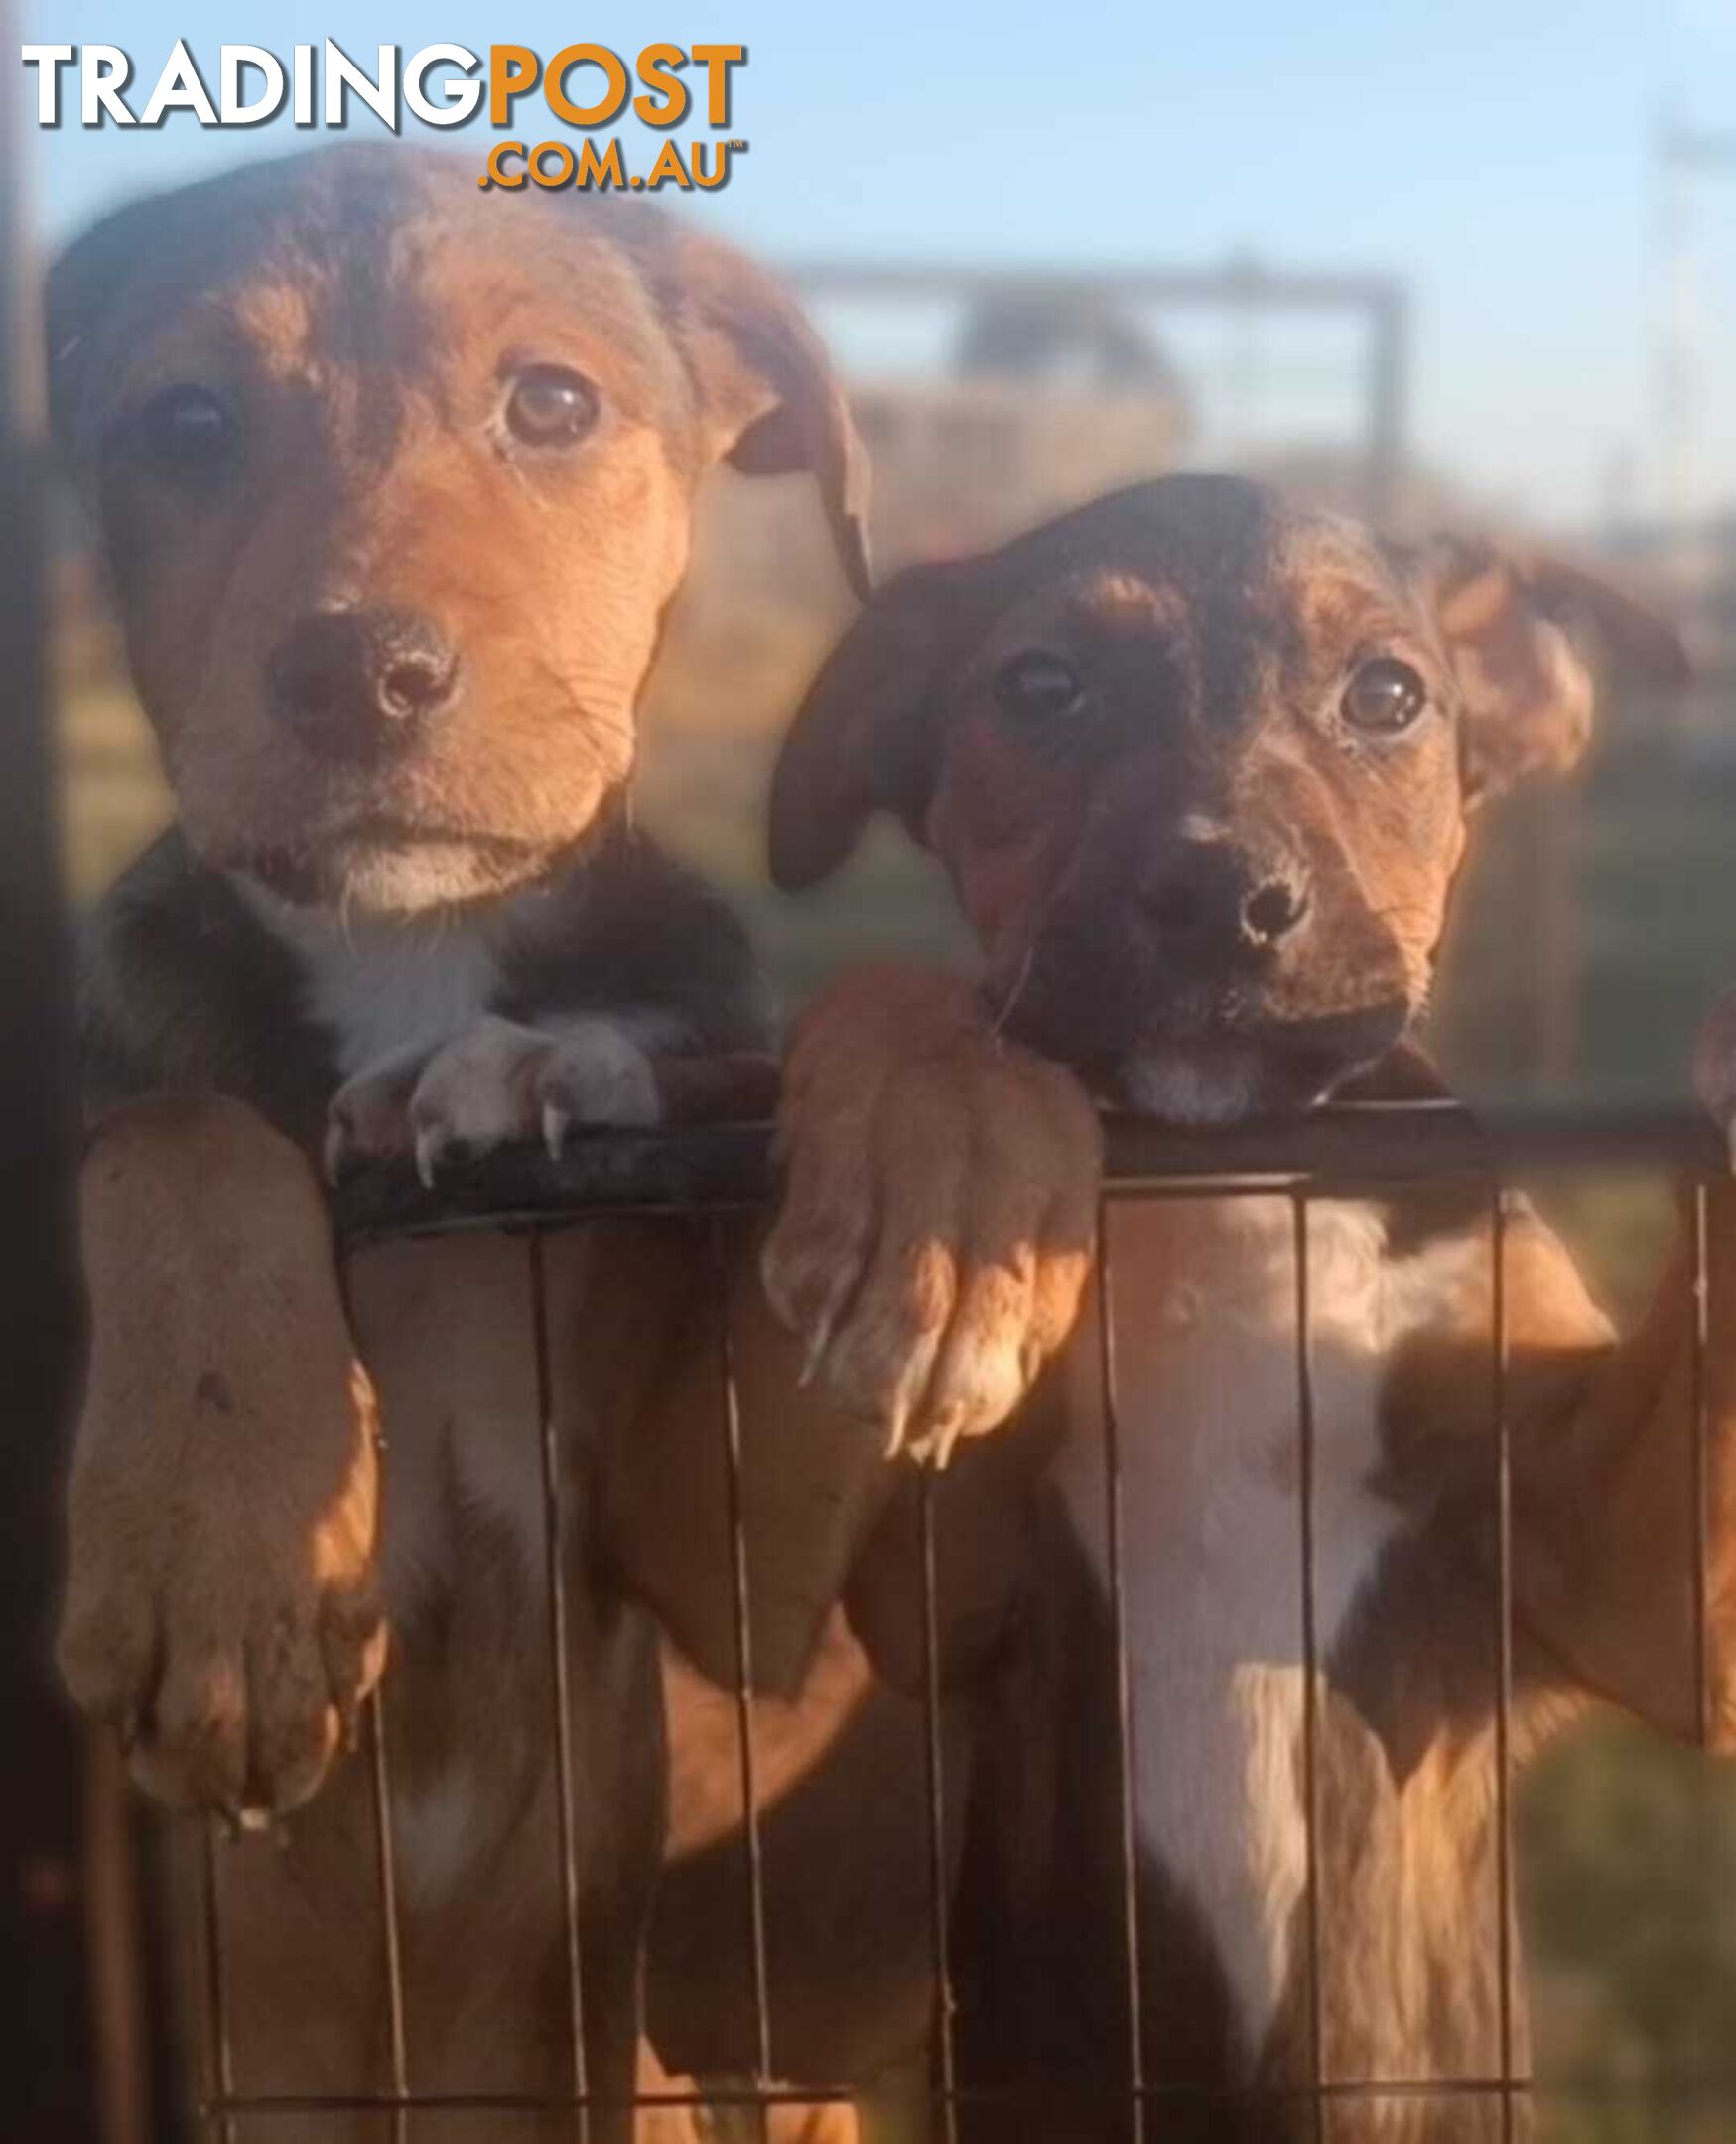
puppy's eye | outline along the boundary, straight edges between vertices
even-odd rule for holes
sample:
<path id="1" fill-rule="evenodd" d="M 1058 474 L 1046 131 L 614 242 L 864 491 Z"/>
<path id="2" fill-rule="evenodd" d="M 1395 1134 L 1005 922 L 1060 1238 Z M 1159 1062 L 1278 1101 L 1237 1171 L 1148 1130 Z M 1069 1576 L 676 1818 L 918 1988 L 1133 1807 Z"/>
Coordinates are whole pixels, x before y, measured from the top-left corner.
<path id="1" fill-rule="evenodd" d="M 144 406 L 136 419 L 135 436 L 146 453 L 167 473 L 186 477 L 207 475 L 221 467 L 234 452 L 236 429 L 233 413 L 225 400 L 212 390 L 184 383 L 162 391 Z"/>
<path id="2" fill-rule="evenodd" d="M 1038 648 L 1012 656 L 999 668 L 992 683 L 996 701 L 1006 714 L 1027 722 L 1052 722 L 1077 716 L 1086 706 L 1086 693 L 1077 672 L 1063 658 Z"/>
<path id="3" fill-rule="evenodd" d="M 567 367 L 553 364 L 534 364 L 520 371 L 513 380 L 505 408 L 506 424 L 522 444 L 539 447 L 561 447 L 575 444 L 589 433 L 597 420 L 599 405 L 596 389 L 583 375 Z"/>
<path id="4" fill-rule="evenodd" d="M 1343 717 L 1350 726 L 1365 733 L 1395 735 L 1408 729 L 1427 706 L 1427 689 L 1421 676 L 1409 665 L 1397 659 L 1384 657 L 1370 660 L 1359 667 L 1346 686 L 1341 705 Z"/>

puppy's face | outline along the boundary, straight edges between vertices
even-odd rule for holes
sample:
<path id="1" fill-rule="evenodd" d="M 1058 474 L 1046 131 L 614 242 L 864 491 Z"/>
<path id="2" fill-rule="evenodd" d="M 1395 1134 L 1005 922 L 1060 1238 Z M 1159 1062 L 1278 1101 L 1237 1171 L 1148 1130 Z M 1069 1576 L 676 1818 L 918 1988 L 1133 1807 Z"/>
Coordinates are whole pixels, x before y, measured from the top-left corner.
<path id="1" fill-rule="evenodd" d="M 1143 1109 L 1188 1122 L 1307 1105 L 1386 1053 L 1422 1009 L 1472 804 L 1525 769 L 1569 764 L 1589 727 L 1590 683 L 1547 607 L 1562 593 L 1475 546 L 1402 557 L 1353 526 L 1287 509 L 1264 489 L 1229 478 L 1173 478 L 1107 499 L 987 559 L 912 574 L 885 591 L 822 674 L 787 748 L 773 800 L 773 870 L 789 884 L 829 870 L 876 804 L 899 811 L 946 863 L 985 952 L 990 995 L 1014 1033 Z M 1569 578 L 1662 666 L 1679 663 L 1672 636 L 1607 592 Z"/>
<path id="2" fill-rule="evenodd" d="M 99 515 L 139 693 L 156 727 L 190 840 L 209 862 L 249 870 L 292 897 L 396 912 L 490 896 L 538 878 L 571 850 L 631 766 L 634 703 L 687 558 L 693 489 L 708 464 L 729 453 L 755 469 L 814 469 L 849 567 L 861 575 L 860 467 L 839 391 L 794 309 L 744 262 L 668 228 L 636 204 L 521 201 L 479 192 L 469 171 L 440 157 L 342 149 L 295 159 L 138 205 L 90 234 L 60 265 L 51 288 L 51 358 L 59 429 Z"/>

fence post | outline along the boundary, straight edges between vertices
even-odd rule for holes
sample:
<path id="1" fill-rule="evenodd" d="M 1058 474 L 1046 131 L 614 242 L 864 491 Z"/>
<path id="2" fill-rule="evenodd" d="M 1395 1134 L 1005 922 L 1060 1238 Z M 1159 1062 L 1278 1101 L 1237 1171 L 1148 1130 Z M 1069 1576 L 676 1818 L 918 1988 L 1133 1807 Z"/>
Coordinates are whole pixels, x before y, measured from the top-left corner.
<path id="1" fill-rule="evenodd" d="M 58 1570 L 63 1454 L 75 1359 L 77 1316 L 70 1190 L 76 1141 L 70 974 L 61 895 L 51 751 L 46 624 L 47 479 L 36 264 L 24 225 L 23 84 L 12 82 L 0 118 L 0 1327 L 6 1401 L 0 1420 L 0 1709 L 14 1754 L 5 1767 L 4 1865 L 0 1869 L 0 1952 L 18 1965 L 4 2023 L 17 2040 L 5 2067 L 32 2136 L 47 2144 L 97 2135 L 100 2122 L 81 1898 L 81 1774 L 75 1730 L 54 1683 L 49 1654 L 50 1614 Z M 0 0 L 0 49 L 16 53 L 19 26 L 12 0 Z"/>

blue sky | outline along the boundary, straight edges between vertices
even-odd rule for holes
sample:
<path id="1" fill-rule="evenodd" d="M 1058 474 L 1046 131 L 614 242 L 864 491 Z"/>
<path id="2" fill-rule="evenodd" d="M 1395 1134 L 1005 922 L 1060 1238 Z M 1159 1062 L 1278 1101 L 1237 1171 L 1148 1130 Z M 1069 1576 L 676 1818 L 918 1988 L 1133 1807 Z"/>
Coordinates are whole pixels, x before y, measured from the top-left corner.
<path id="1" fill-rule="evenodd" d="M 1625 456 L 1643 484 L 1654 466 L 1645 281 L 1648 130 L 1669 99 L 1697 124 L 1736 132 L 1736 0 L 1447 0 L 1438 5 L 1254 0 L 1215 5 L 1117 0 L 1082 9 L 906 0 L 745 0 L 665 9 L 601 0 L 574 14 L 535 0 L 496 18 L 466 0 L 439 7 L 336 0 L 321 11 L 273 0 L 187 0 L 180 8 L 39 0 L 25 11 L 29 36 L 123 45 L 149 81 L 179 34 L 210 67 L 224 38 L 275 49 L 331 36 L 368 62 L 377 43 L 486 45 L 493 35 L 549 51 L 582 37 L 632 55 L 648 40 L 745 42 L 750 57 L 736 80 L 734 130 L 752 142 L 727 190 L 688 210 L 771 257 L 809 253 L 1045 263 L 1199 262 L 1242 251 L 1275 264 L 1392 268 L 1411 277 L 1419 313 L 1412 436 L 1427 459 L 1486 494 L 1553 525 L 1595 512 Z M 120 195 L 297 141 L 288 126 L 210 133 L 178 114 L 158 130 L 35 133 L 38 217 L 57 236 Z M 1736 171 L 1697 190 L 1703 364 L 1697 486 L 1707 504 L 1736 500 Z M 1281 401 L 1315 367 L 1322 430 L 1349 408 L 1342 350 L 1304 351 L 1275 333 L 1239 356 L 1279 381 L 1255 391 Z M 1187 347 L 1209 350 L 1213 329 L 1194 328 Z M 479 128 L 455 138 L 479 154 Z"/>

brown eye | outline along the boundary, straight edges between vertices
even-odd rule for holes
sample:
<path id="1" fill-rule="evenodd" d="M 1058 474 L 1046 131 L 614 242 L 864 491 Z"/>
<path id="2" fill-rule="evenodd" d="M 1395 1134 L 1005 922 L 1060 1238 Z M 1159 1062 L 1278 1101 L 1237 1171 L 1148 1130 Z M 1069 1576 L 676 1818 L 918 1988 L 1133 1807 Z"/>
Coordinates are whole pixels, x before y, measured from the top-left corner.
<path id="1" fill-rule="evenodd" d="M 229 461 L 236 444 L 236 425 L 229 404 L 211 389 L 184 383 L 160 392 L 140 410 L 134 424 L 134 438 L 147 456 L 165 474 L 185 478 L 209 476 Z"/>
<path id="2" fill-rule="evenodd" d="M 559 448 L 576 444 L 594 428 L 599 408 L 597 391 L 584 376 L 566 366 L 536 363 L 519 372 L 512 383 L 505 410 L 506 423 L 515 437 L 526 446 Z"/>
<path id="3" fill-rule="evenodd" d="M 1352 676 L 1344 692 L 1341 708 L 1345 722 L 1361 732 L 1392 736 L 1409 728 L 1427 705 L 1427 691 L 1422 677 L 1409 665 L 1393 658 L 1378 658 L 1363 664 Z"/>
<path id="4" fill-rule="evenodd" d="M 997 672 L 992 685 L 997 702 L 1004 712 L 1022 721 L 1045 723 L 1072 718 L 1085 709 L 1086 693 L 1077 672 L 1062 657 L 1034 648 L 1009 658 Z"/>

